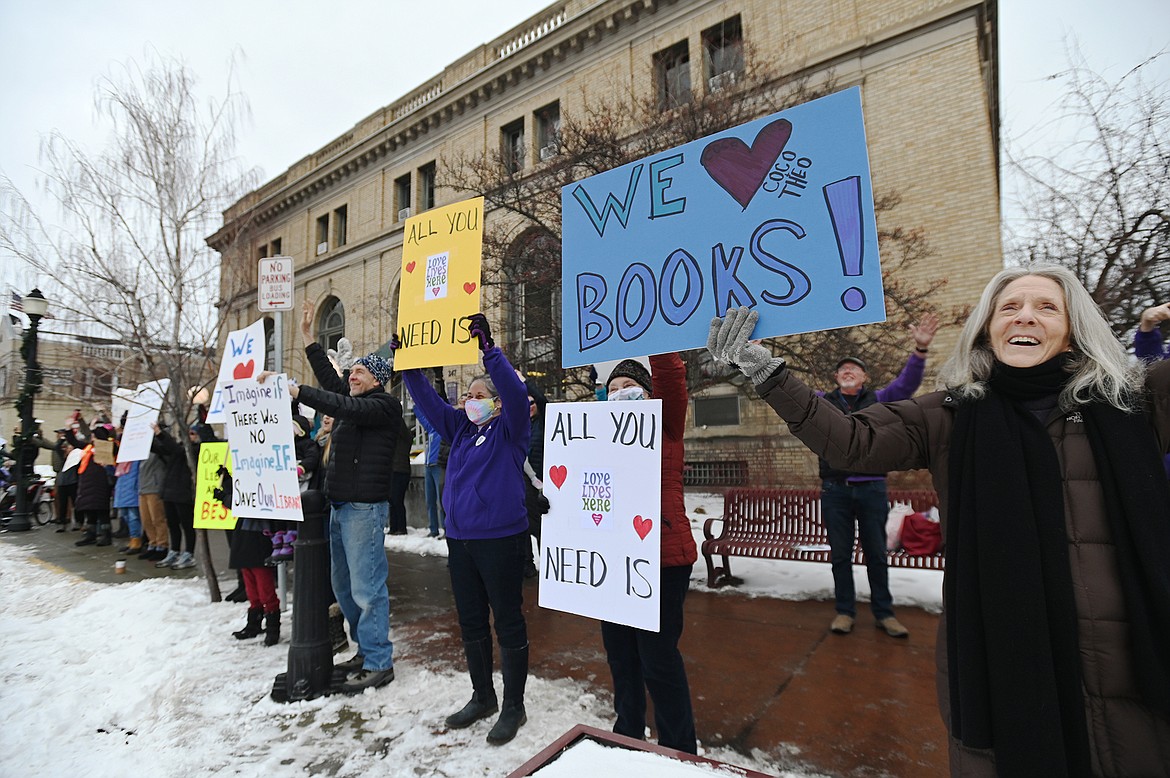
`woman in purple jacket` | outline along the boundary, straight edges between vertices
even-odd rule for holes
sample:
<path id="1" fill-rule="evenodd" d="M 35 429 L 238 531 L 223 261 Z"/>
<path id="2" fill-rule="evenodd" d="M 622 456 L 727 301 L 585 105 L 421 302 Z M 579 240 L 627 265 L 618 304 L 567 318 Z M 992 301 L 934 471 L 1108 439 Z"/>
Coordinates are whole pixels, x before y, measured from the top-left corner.
<path id="1" fill-rule="evenodd" d="M 500 350 L 495 346 L 486 318 L 481 312 L 469 317 L 468 333 L 478 339 L 487 374 L 471 381 L 461 410 L 449 406 L 418 368 L 400 373 L 415 403 L 450 447 L 443 501 L 449 569 L 474 696 L 463 708 L 445 719 L 448 728 L 463 728 L 500 710 L 499 718 L 487 735 L 487 742 L 498 745 L 510 741 L 527 719 L 523 701 L 528 668 L 529 650 L 526 625 L 521 606 L 525 548 L 528 542 L 523 470 L 530 434 L 527 389 Z M 492 680 L 493 656 L 488 611 L 492 614 L 500 650 L 504 686 L 502 708 L 498 703 Z"/>

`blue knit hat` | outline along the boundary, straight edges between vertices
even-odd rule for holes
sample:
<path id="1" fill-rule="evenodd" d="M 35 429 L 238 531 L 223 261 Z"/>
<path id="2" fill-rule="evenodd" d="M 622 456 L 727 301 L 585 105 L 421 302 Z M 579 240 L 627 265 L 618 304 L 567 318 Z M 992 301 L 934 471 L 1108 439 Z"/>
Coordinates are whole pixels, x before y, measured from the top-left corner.
<path id="1" fill-rule="evenodd" d="M 368 355 L 355 360 L 355 364 L 360 364 L 367 368 L 377 381 L 384 387 L 389 386 L 393 371 L 391 365 L 383 358 L 374 353 Z"/>

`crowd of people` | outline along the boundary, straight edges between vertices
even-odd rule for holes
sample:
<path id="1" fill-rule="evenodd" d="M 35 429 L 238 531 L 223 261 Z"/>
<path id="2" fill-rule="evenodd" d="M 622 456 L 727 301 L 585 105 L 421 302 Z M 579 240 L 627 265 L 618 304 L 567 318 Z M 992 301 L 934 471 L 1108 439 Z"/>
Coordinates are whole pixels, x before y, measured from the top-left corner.
<path id="1" fill-rule="evenodd" d="M 712 320 L 707 348 L 718 368 L 744 373 L 759 395 L 820 460 L 822 510 L 829 539 L 835 597 L 830 633 L 849 635 L 857 619 L 851 560 L 855 538 L 865 552 L 874 626 L 896 639 L 910 634 L 895 616 L 886 568 L 887 472 L 926 468 L 939 496 L 947 560 L 938 645 L 939 705 L 950 734 L 951 771 L 956 775 L 1166 775 L 1170 759 L 1170 508 L 1170 362 L 1158 325 L 1170 319 L 1170 305 L 1152 306 L 1143 314 L 1132 361 L 1083 287 L 1067 269 L 1048 267 L 1004 270 L 989 282 L 940 371 L 940 390 L 917 395 L 939 320 L 926 314 L 910 330 L 912 348 L 898 377 L 882 388 L 871 387 L 865 358 L 843 354 L 826 391 L 811 389 L 765 344 L 753 339 L 758 311 L 740 307 Z M 537 574 L 532 550 L 548 503 L 542 493 L 545 396 L 508 361 L 483 313 L 466 320 L 486 370 L 452 399 L 440 369 L 394 371 L 390 362 L 373 353 L 340 367 L 312 337 L 313 308 L 306 304 L 300 327 L 316 386 L 290 384 L 294 402 L 315 410 L 319 423 L 297 422 L 303 487 L 322 490 L 328 499 L 332 590 L 357 652 L 335 666 L 346 676 L 340 691 L 355 693 L 394 681 L 385 533 L 405 533 L 403 458 L 412 440 L 400 403 L 389 390 L 401 378 L 428 437 L 424 459 L 428 535 L 446 541 L 450 579 L 471 689 L 469 702 L 445 718 L 448 728 L 465 728 L 493 716 L 487 742 L 508 743 L 529 717 L 523 700 L 532 650 L 523 609 L 524 580 Z M 688 401 L 685 363 L 677 353 L 619 362 L 599 385 L 598 400 L 663 402 L 660 627 L 657 633 L 604 621 L 599 630 L 612 676 L 616 733 L 645 739 L 648 693 L 659 744 L 692 754 L 698 751 L 691 696 L 681 648 L 685 600 L 698 551 L 683 502 L 684 434 Z M 78 427 L 53 444 L 62 530 L 71 512 L 85 532 L 79 544 L 109 545 L 111 503 L 130 537 L 124 552 L 179 570 L 193 564 L 191 479 L 182 445 L 158 427 L 150 459 L 118 468 L 112 482 L 87 439 L 118 436 L 114 426 Z M 249 606 L 247 625 L 236 636 L 279 639 L 279 609 L 268 565 L 244 553 L 247 545 L 280 529 L 243 524 L 233 533 L 232 564 L 240 569 Z M 191 446 L 214 438 L 210 427 L 197 421 L 188 432 Z M 503 694 L 492 683 L 498 646 Z"/>

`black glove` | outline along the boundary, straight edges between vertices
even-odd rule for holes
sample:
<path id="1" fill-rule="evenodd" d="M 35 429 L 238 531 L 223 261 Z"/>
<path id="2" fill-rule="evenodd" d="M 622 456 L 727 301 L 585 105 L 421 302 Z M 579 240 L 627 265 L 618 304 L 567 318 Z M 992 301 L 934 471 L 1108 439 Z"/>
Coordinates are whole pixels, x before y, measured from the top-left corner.
<path id="1" fill-rule="evenodd" d="M 388 346 L 392 353 L 401 347 L 401 343 L 397 334 L 398 333 L 393 333 L 390 340 Z"/>
<path id="2" fill-rule="evenodd" d="M 477 313 L 467 318 L 469 323 L 468 330 L 471 336 L 478 338 L 480 350 L 485 352 L 495 346 L 494 340 L 492 339 L 491 330 L 485 315 L 482 313 Z"/>

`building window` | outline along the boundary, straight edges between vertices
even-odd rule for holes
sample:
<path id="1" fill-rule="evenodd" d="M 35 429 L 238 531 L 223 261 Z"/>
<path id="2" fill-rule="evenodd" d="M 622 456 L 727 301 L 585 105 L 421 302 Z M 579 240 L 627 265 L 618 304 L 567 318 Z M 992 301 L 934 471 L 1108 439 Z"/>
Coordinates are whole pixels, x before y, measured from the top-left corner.
<path id="1" fill-rule="evenodd" d="M 560 113 L 558 101 L 536 111 L 534 115 L 536 127 L 538 156 L 541 162 L 555 157 L 559 152 L 560 142 Z"/>
<path id="2" fill-rule="evenodd" d="M 741 486 L 748 483 L 748 467 L 746 461 L 716 461 L 712 462 L 686 462 L 684 468 L 684 486 L 702 487 L 723 486 Z"/>
<path id="3" fill-rule="evenodd" d="M 397 218 L 400 222 L 411 216 L 411 179 L 409 173 L 395 180 L 395 201 L 397 214 Z"/>
<path id="4" fill-rule="evenodd" d="M 654 69 L 658 89 L 659 107 L 663 110 L 669 110 L 688 103 L 691 98 L 691 87 L 688 43 L 684 40 L 654 55 Z"/>
<path id="5" fill-rule="evenodd" d="M 329 233 L 329 217 L 327 213 L 326 215 L 319 216 L 316 222 L 316 244 L 317 242 L 316 254 L 319 255 L 326 253 L 329 247 L 328 241 Z"/>
<path id="6" fill-rule="evenodd" d="M 333 211 L 334 223 L 334 243 L 335 247 L 340 247 L 346 245 L 347 241 L 347 206 L 343 205 Z"/>
<path id="7" fill-rule="evenodd" d="M 549 361 L 555 356 L 559 339 L 560 305 L 560 242 L 548 234 L 532 230 L 517 239 L 510 252 L 514 257 L 512 265 L 514 286 L 506 309 L 506 318 L 510 341 L 518 344 L 520 356 L 531 369 L 533 362 Z"/>
<path id="8" fill-rule="evenodd" d="M 345 314 L 342 302 L 337 297 L 330 297 L 322 304 L 318 324 L 318 335 L 317 342 L 325 349 L 336 349 L 338 341 L 345 336 Z"/>
<path id="9" fill-rule="evenodd" d="M 282 238 L 274 238 L 271 244 L 270 256 L 282 256 Z"/>
<path id="10" fill-rule="evenodd" d="M 274 320 L 270 317 L 264 317 L 263 321 L 263 325 L 265 340 L 265 356 L 264 369 L 269 370 L 276 370 L 276 349 L 275 326 Z"/>
<path id="11" fill-rule="evenodd" d="M 435 190 L 436 164 L 432 162 L 418 169 L 419 187 L 419 203 L 420 211 L 424 211 L 435 207 Z"/>
<path id="12" fill-rule="evenodd" d="M 524 168 L 526 155 L 523 118 L 501 128 L 501 159 L 505 169 L 511 175 L 519 172 Z"/>
<path id="13" fill-rule="evenodd" d="M 739 395 L 734 394 L 722 396 L 694 398 L 694 423 L 696 427 L 701 428 L 713 426 L 736 426 L 740 424 L 739 401 Z"/>
<path id="14" fill-rule="evenodd" d="M 79 396 L 85 399 L 100 398 L 108 398 L 112 391 L 113 385 L 113 374 L 93 367 L 86 367 L 81 370 L 79 378 Z"/>
<path id="15" fill-rule="evenodd" d="M 702 32 L 701 38 L 703 47 L 705 72 L 709 91 L 713 92 L 736 83 L 744 69 L 743 34 L 740 16 L 736 15 Z"/>
<path id="16" fill-rule="evenodd" d="M 259 246 L 257 251 L 258 259 L 263 259 L 269 257 L 268 250 L 269 250 L 267 244 Z"/>

